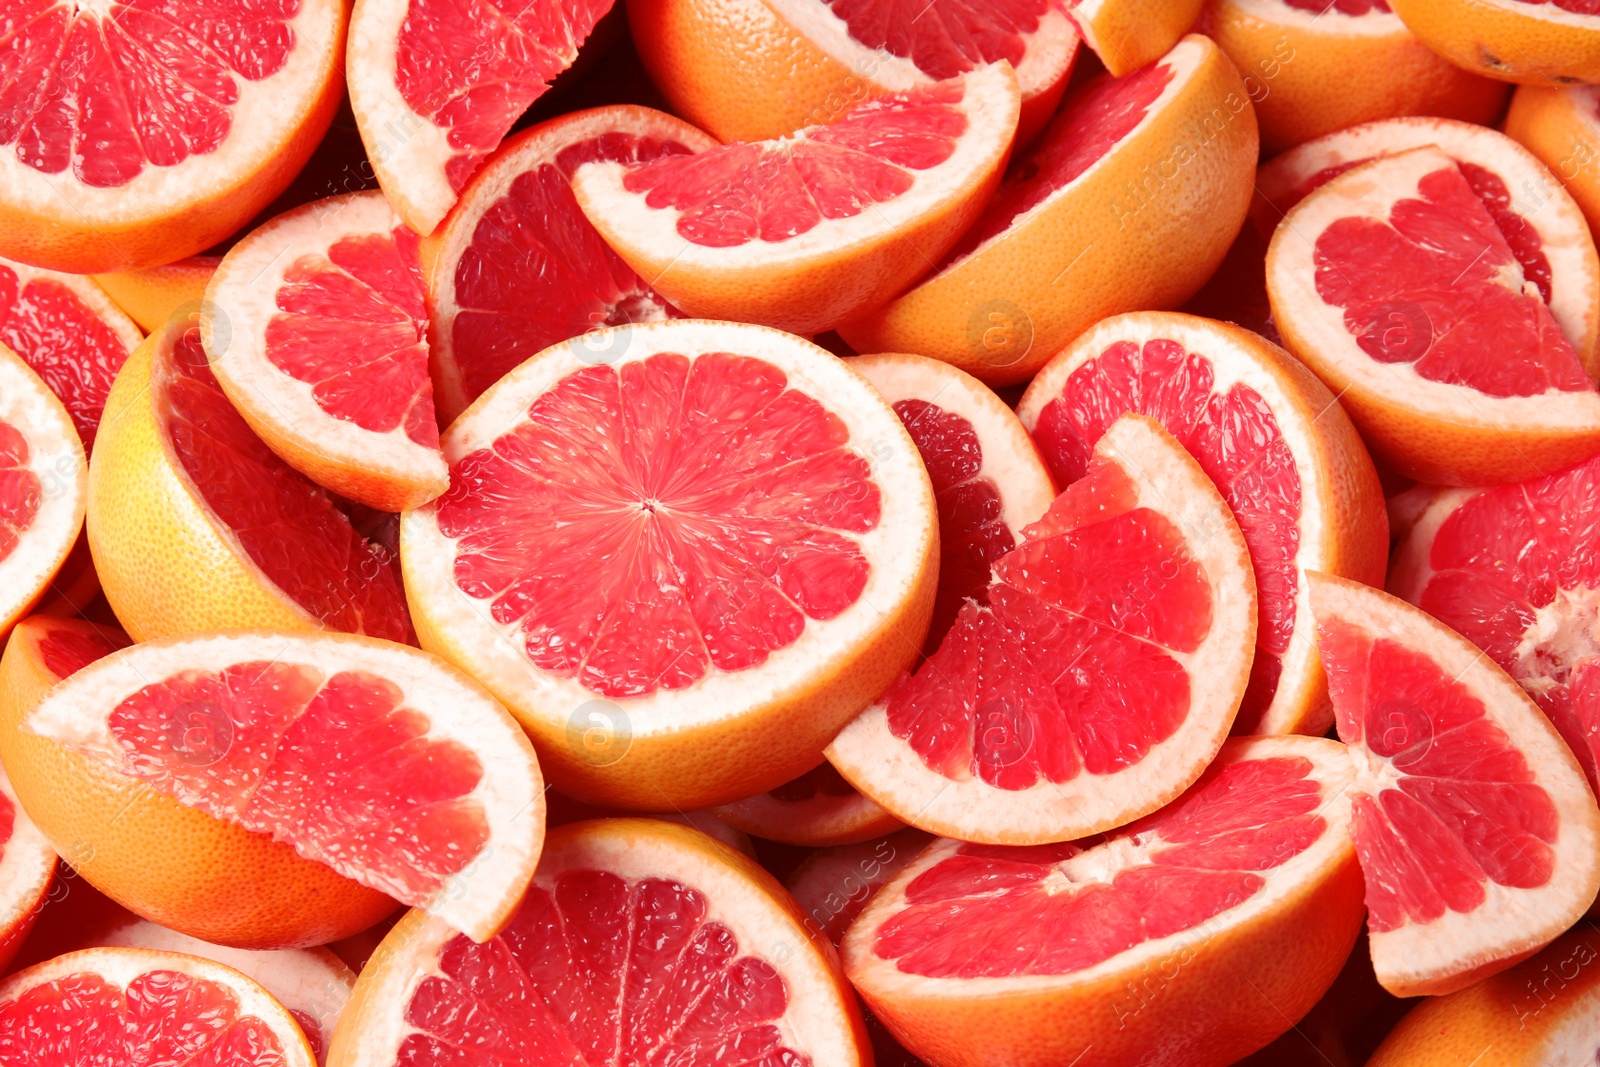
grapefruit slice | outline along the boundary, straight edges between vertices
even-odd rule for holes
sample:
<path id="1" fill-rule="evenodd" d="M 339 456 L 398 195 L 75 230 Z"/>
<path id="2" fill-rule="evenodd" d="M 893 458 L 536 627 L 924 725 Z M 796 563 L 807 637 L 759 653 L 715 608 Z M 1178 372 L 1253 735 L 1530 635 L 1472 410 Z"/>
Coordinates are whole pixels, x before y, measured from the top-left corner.
<path id="1" fill-rule="evenodd" d="M 521 114 L 548 89 L 550 81 L 573 63 L 581 46 L 613 0 L 581 0 L 568 4 L 534 4 L 511 8 L 487 8 L 461 0 L 358 0 L 353 11 L 345 63 L 351 107 L 373 172 L 398 215 L 418 234 L 430 234 L 456 201 L 458 195 Z"/>
<path id="2" fill-rule="evenodd" d="M 162 328 L 177 310 L 191 311 L 199 308 L 212 275 L 221 261 L 221 256 L 200 254 L 170 264 L 134 271 L 103 273 L 92 276 L 94 281 L 145 333 L 153 333 Z"/>
<path id="3" fill-rule="evenodd" d="M 380 191 L 331 197 L 296 208 L 257 228 L 227 252 L 207 288 L 201 319 L 203 342 L 217 383 L 253 431 L 278 455 L 317 484 L 368 507 L 394 512 L 423 504 L 448 488 L 448 474 L 439 448 L 426 341 L 427 324 L 418 237 L 399 220 Z"/>
<path id="4" fill-rule="evenodd" d="M 901 827 L 902 823 L 845 781 L 830 764 L 825 763 L 795 779 L 759 795 L 710 809 L 711 813 L 729 825 L 759 838 L 806 847 L 817 847 L 849 844 L 881 837 Z"/>
<path id="5" fill-rule="evenodd" d="M 1181 1063 L 1220 1067 L 1272 1040 L 1309 1009 L 1335 979 L 1361 927 L 1361 879 L 1349 838 L 1351 765 L 1342 745 L 1315 737 L 1274 737 L 1230 741 L 1201 779 L 1170 806 L 1102 841 L 1016 849 L 938 840 L 877 894 L 846 934 L 841 947 L 847 974 L 874 1013 L 908 1049 L 929 1062 L 955 1067 L 999 1062 L 1024 1067 Z"/>
<path id="6" fill-rule="evenodd" d="M 366 967 L 334 1037 L 329 1067 L 395 1067 L 444 1063 L 473 1067 L 513 1062 L 535 1067 L 633 1062 L 870 1065 L 861 1018 L 830 944 L 809 928 L 794 900 L 752 861 L 693 830 L 656 819 L 610 819 L 573 824 L 551 832 L 532 886 L 503 936 L 478 946 L 421 912 L 412 912 L 390 933 Z"/>
<path id="7" fill-rule="evenodd" d="M 0 969 L 4 969 L 20 949 L 44 907 L 55 876 L 57 856 L 49 843 L 25 812 L 6 775 L 0 770 Z"/>
<path id="8" fill-rule="evenodd" d="M 503 708 L 480 687 L 425 653 L 387 642 L 343 634 L 286 634 L 255 632 L 144 643 L 97 660 L 54 688 L 18 725 L 22 732 L 36 734 L 196 809 L 291 845 L 298 854 L 405 903 L 425 909 L 481 942 L 507 922 L 537 862 L 543 823 L 542 783 L 530 744 Z"/>
<path id="9" fill-rule="evenodd" d="M 1431 145 L 1373 160 L 1322 185 L 1291 210 L 1276 231 L 1268 251 L 1267 280 L 1275 320 L 1289 348 L 1335 391 L 1373 451 L 1402 475 L 1438 485 L 1515 481 L 1570 465 L 1600 451 L 1600 401 L 1582 363 L 1455 158 Z"/>
<path id="10" fill-rule="evenodd" d="M 1600 158 L 1600 86 L 1583 85 L 1559 89 L 1541 86 L 1518 87 L 1503 125 L 1506 133 L 1532 152 L 1555 175 L 1582 210 L 1592 232 L 1600 232 L 1600 177 L 1594 165 Z"/>
<path id="11" fill-rule="evenodd" d="M 836 944 L 874 895 L 917 857 L 934 838 L 923 830 L 907 827 L 889 835 L 863 842 L 816 849 L 803 859 L 786 880 L 786 886 L 816 926 Z"/>
<path id="12" fill-rule="evenodd" d="M 825 125 L 811 125 L 778 140 L 725 145 L 690 156 L 668 155 L 636 163 L 597 160 L 584 163 L 573 174 L 571 186 L 585 215 L 612 248 L 670 302 L 692 315 L 753 322 L 810 335 L 888 302 L 944 255 L 982 212 L 1000 178 L 1012 144 L 1019 109 L 1017 82 L 1008 63 L 983 66 L 944 82 L 872 98 Z"/>
<path id="13" fill-rule="evenodd" d="M 402 562 L 421 641 L 496 691 L 530 733 L 553 785 L 582 800 L 628 810 L 686 810 L 729 802 L 776 787 L 812 768 L 828 739 L 912 663 L 927 625 L 937 578 L 937 521 L 932 490 L 915 446 L 886 400 L 838 359 L 797 337 L 750 325 L 679 320 L 612 328 L 548 349 L 503 378 L 452 425 L 442 443 L 453 474 L 449 493 L 402 518 Z"/>
<path id="14" fill-rule="evenodd" d="M 330 123 L 341 97 L 339 57 L 345 30 L 345 9 L 339 0 L 293 0 L 256 5 L 230 0 L 116 0 L 88 8 L 44 0 L 13 9 L 0 40 L 5 53 L 0 101 L 0 256 L 74 274 L 137 269 L 170 262 L 202 251 L 233 232 L 281 193 L 305 163 Z"/>
<path id="15" fill-rule="evenodd" d="M 1119 312 L 1181 305 L 1201 287 L 1223 259 L 1247 212 L 1258 148 L 1255 119 L 1244 84 L 1226 56 L 1207 38 L 1190 34 L 1150 68 L 1119 78 L 1103 75 L 1069 97 L 1035 148 L 1013 163 L 993 202 L 933 275 L 888 305 L 841 326 L 839 333 L 859 352 L 911 351 L 950 362 L 993 386 L 1024 381 L 1067 343 L 1099 319 Z"/>
<path id="16" fill-rule="evenodd" d="M 1041 371 L 1017 405 L 1021 421 L 1030 429 L 1059 484 L 1070 485 L 1086 475 L 1096 441 L 1118 417 L 1130 411 L 1157 419 L 1191 453 L 1228 503 L 1250 550 L 1260 611 L 1251 681 L 1233 727 L 1236 733 L 1325 733 L 1332 721 L 1304 588 L 1306 569 L 1338 573 L 1367 583 L 1382 584 L 1389 543 L 1382 490 L 1361 440 L 1329 391 L 1295 359 L 1253 334 L 1204 319 L 1171 313 L 1143 312 L 1106 319 L 1076 340 Z"/>
<path id="17" fill-rule="evenodd" d="M 413 639 L 395 552 L 384 541 L 383 518 L 351 511 L 287 464 L 254 434 L 217 384 L 205 354 L 195 314 L 186 314 L 147 339 L 129 358 L 112 387 L 89 488 L 88 527 L 95 563 L 107 598 L 122 624 L 137 641 L 241 627 L 339 630 L 404 641 Z"/>
<path id="18" fill-rule="evenodd" d="M 701 151 L 717 144 L 709 135 L 665 113 L 633 105 L 618 105 L 566 114 L 509 137 L 464 190 L 437 232 L 422 242 L 428 269 L 429 344 L 441 421 L 446 425 L 489 387 L 523 361 L 552 345 L 601 327 L 668 318 L 676 311 L 607 246 L 582 214 L 568 184 L 572 173 L 585 160 L 607 160 L 629 163 Z"/>
<path id="19" fill-rule="evenodd" d="M 1529 698 L 1477 648 L 1423 612 L 1376 589 L 1331 576 L 1310 575 L 1311 596 L 1340 739 L 1350 746 L 1359 774 L 1351 790 L 1354 841 L 1365 877 L 1371 949 L 1377 979 L 1396 996 L 1449 993 L 1506 968 L 1554 939 L 1586 911 L 1600 886 L 1600 813 L 1571 752 Z"/>
<path id="20" fill-rule="evenodd" d="M 829 760 L 858 789 L 904 821 L 943 836 L 1000 844 L 1035 844 L 1076 839 L 1125 824 L 1164 805 L 1197 779 L 1226 738 L 1248 681 L 1256 635 L 1256 590 L 1245 539 L 1219 492 L 1181 445 L 1145 415 L 1126 415 L 1099 437 L 1086 475 L 1066 489 L 1013 551 L 995 563 L 985 603 L 968 601 L 938 652 L 841 731 L 827 750 Z"/>
<path id="21" fill-rule="evenodd" d="M 1496 79 L 1538 85 L 1600 82 L 1600 5 L 1591 0 L 1390 0 L 1395 11 L 1425 44 L 1461 67 Z"/>
<path id="22" fill-rule="evenodd" d="M 1203 0 L 1065 0 L 1069 17 L 1082 35 L 1085 42 L 1112 75 L 1120 77 L 1151 64 L 1168 52 L 1193 25 L 1203 6 Z"/>

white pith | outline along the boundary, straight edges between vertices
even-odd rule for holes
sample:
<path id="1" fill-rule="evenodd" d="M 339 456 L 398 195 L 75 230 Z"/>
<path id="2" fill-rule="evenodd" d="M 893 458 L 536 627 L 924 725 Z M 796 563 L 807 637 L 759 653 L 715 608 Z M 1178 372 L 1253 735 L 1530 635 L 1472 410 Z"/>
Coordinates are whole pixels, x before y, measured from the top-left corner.
<path id="1" fill-rule="evenodd" d="M 1400 18 L 1391 11 L 1370 11 L 1361 15 L 1352 15 L 1330 8 L 1319 14 L 1290 6 L 1282 0 L 1225 0 L 1226 5 L 1262 22 L 1322 36 L 1340 36 L 1377 38 L 1409 33 Z"/>
<path id="2" fill-rule="evenodd" d="M 1553 3 L 1523 3 L 1516 0 L 1475 0 L 1485 6 L 1524 16 L 1529 18 L 1582 30 L 1600 30 L 1600 16 L 1567 11 Z"/>
<path id="3" fill-rule="evenodd" d="M 164 640 L 137 645 L 105 657 L 59 684 L 24 720 L 20 729 L 54 740 L 120 774 L 125 752 L 106 724 L 110 713 L 123 701 L 147 686 L 185 671 L 217 672 L 237 663 L 261 661 L 310 667 L 325 679 L 340 671 L 365 671 L 401 687 L 405 705 L 428 718 L 430 739 L 455 741 L 470 750 L 482 764 L 482 779 L 466 798 L 481 805 L 490 833 L 480 854 L 443 884 L 424 907 L 443 921 L 480 941 L 492 935 L 525 886 L 522 880 L 537 859 L 544 811 L 543 787 L 534 754 L 524 734 L 496 700 L 464 675 L 426 652 L 385 641 L 340 634 L 303 635 L 244 630 L 232 634 Z"/>
<path id="4" fill-rule="evenodd" d="M 113 332 L 126 351 L 131 352 L 145 336 L 136 323 L 96 284 L 86 275 L 71 274 L 40 268 L 0 258 L 0 268 L 8 269 L 18 276 L 19 290 L 34 282 L 47 282 L 67 289 Z"/>
<path id="5" fill-rule="evenodd" d="M 992 786 L 966 769 L 967 777 L 956 780 L 930 768 L 909 743 L 890 732 L 885 701 L 876 702 L 842 730 L 824 754 L 851 784 L 903 821 L 943 836 L 1000 844 L 1029 844 L 1077 839 L 1114 828 L 1157 809 L 1194 781 L 1226 738 L 1243 694 L 1253 653 L 1257 611 L 1254 581 L 1245 542 L 1226 504 L 1192 458 L 1152 421 L 1131 415 L 1114 424 L 1095 447 L 1095 456 L 1110 460 L 1128 474 L 1139 490 L 1136 506 L 1160 512 L 1185 533 L 1185 547 L 1203 568 L 1213 595 L 1213 624 L 1197 650 L 1187 653 L 1164 649 L 1191 677 L 1191 700 L 1183 721 L 1168 738 L 1151 746 L 1142 760 L 1107 775 L 1083 771 L 1061 784 L 1042 778 L 1023 790 Z"/>
<path id="6" fill-rule="evenodd" d="M 57 855 L 51 845 L 25 812 L 4 771 L 0 767 L 0 793 L 10 802 L 13 818 L 10 837 L 0 844 L 0 933 L 10 932 L 33 911 L 43 905 L 45 891 L 53 879 L 57 864 Z"/>

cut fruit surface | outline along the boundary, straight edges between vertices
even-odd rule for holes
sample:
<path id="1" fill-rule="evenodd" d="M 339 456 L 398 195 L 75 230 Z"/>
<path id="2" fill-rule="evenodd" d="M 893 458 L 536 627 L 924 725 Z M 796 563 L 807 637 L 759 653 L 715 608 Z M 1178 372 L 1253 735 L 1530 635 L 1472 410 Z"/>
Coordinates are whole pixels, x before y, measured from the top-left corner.
<path id="1" fill-rule="evenodd" d="M 1008 63 L 981 66 L 956 78 L 867 100 L 826 124 L 810 125 L 782 139 L 720 146 L 691 156 L 676 154 L 631 164 L 600 160 L 583 163 L 572 176 L 572 187 L 582 211 L 610 246 L 670 302 L 692 315 L 759 323 L 803 334 L 820 332 L 886 303 L 946 254 L 984 209 L 1009 155 L 1019 108 L 1017 82 Z"/>
<path id="2" fill-rule="evenodd" d="M 532 749 L 509 715 L 480 687 L 426 653 L 354 635 L 295 635 L 259 632 L 145 643 L 97 660 L 55 689 L 21 722 L 20 729 L 50 740 L 185 804 L 290 845 L 299 853 L 375 890 L 432 913 L 481 942 L 499 931 L 522 894 L 538 856 L 543 820 L 542 783 Z"/>
<path id="3" fill-rule="evenodd" d="M 1276 230 L 1268 253 L 1267 278 L 1275 321 L 1288 346 L 1335 391 L 1370 447 L 1402 475 L 1435 484 L 1478 484 L 1518 480 L 1577 462 L 1600 451 L 1600 399 L 1574 349 L 1456 160 L 1431 145 L 1376 159 L 1336 177 L 1301 200 Z"/>
<path id="4" fill-rule="evenodd" d="M 700 130 L 662 112 L 629 104 L 574 112 L 509 137 L 467 187 L 436 233 L 422 243 L 428 266 L 429 343 L 441 420 L 446 425 L 500 378 L 542 349 L 602 327 L 669 318 L 678 313 L 604 242 L 582 214 L 568 182 L 583 161 L 606 160 L 629 164 L 671 155 L 688 155 L 714 146 L 718 142 Z"/>
<path id="5" fill-rule="evenodd" d="M 1189 29 L 1201 11 L 1203 0 L 1067 0 L 1068 15 L 1082 35 L 1087 46 L 1094 51 L 1111 74 L 1120 77 L 1153 63 L 1170 50 Z"/>
<path id="6" fill-rule="evenodd" d="M 929 1062 L 961 1067 L 998 1061 L 1023 1066 L 1182 1063 L 1221 1067 L 1269 1042 L 1311 1007 L 1337 975 L 1360 929 L 1361 882 L 1349 836 L 1351 765 L 1342 745 L 1318 737 L 1234 739 L 1189 791 L 1157 813 L 1101 841 L 1018 848 L 937 840 L 875 896 L 847 932 L 841 947 L 848 976 L 872 1009 L 906 1047 Z"/>
<path id="7" fill-rule="evenodd" d="M 1418 609 L 1379 591 L 1347 580 L 1312 574 L 1311 595 L 1340 738 L 1350 746 L 1359 775 L 1351 790 L 1354 840 L 1365 877 L 1371 947 L 1377 979 L 1395 995 L 1439 994 L 1459 989 L 1507 967 L 1542 947 L 1584 914 L 1600 885 L 1600 815 L 1577 762 L 1548 721 L 1514 681 L 1467 641 Z"/>
<path id="8" fill-rule="evenodd" d="M 1224 257 L 1247 211 L 1258 146 L 1254 114 L 1238 72 L 1209 39 L 1191 34 L 1152 66 L 1119 79 L 1108 75 L 1090 82 L 1066 101 L 1037 146 L 1013 163 L 993 201 L 944 262 L 922 283 L 883 308 L 841 326 L 839 332 L 858 352 L 913 351 L 949 362 L 993 385 L 1024 381 L 1067 343 L 1101 318 L 1129 310 L 1178 306 L 1199 290 Z M 1174 175 L 1157 182 L 1147 177 L 1159 168 Z M 1206 122 L 1216 127 L 1215 135 L 1197 137 Z"/>
<path id="9" fill-rule="evenodd" d="M 125 628 L 138 640 L 243 627 L 341 630 L 401 641 L 413 639 L 393 544 L 393 528 L 382 515 L 366 513 L 339 502 L 280 459 L 249 427 L 214 380 L 193 316 L 186 316 L 153 335 L 129 358 L 113 387 L 90 481 L 88 526 L 96 565 L 107 597 Z"/>
<path id="10" fill-rule="evenodd" d="M 1155 418 L 1190 452 L 1228 503 L 1250 550 L 1260 612 L 1251 682 L 1234 725 L 1235 733 L 1324 733 L 1332 722 L 1304 589 L 1306 569 L 1334 572 L 1368 583 L 1382 583 L 1389 540 L 1382 491 L 1361 440 L 1329 391 L 1289 354 L 1250 333 L 1204 319 L 1172 313 L 1146 312 L 1110 318 L 1084 334 L 1041 370 L 1018 405 L 1018 415 L 1031 432 L 1059 484 L 1067 486 L 1086 476 L 1096 442 L 1115 420 L 1129 411 Z"/>
<path id="11" fill-rule="evenodd" d="M 860 1016 L 829 944 L 811 929 L 789 895 L 753 862 L 695 831 L 655 820 L 615 819 L 578 823 L 552 831 L 533 883 L 506 933 L 486 944 L 475 945 L 437 921 L 413 911 L 390 933 L 363 971 L 334 1039 L 330 1067 L 488 1067 L 505 1062 L 570 1067 L 622 1063 L 783 1063 L 854 1067 L 871 1062 Z"/>
<path id="12" fill-rule="evenodd" d="M 793 780 L 757 796 L 709 809 L 717 818 L 746 833 L 769 840 L 812 848 L 855 843 L 881 837 L 900 828 L 902 823 L 845 781 L 830 764 L 825 763 Z"/>
<path id="13" fill-rule="evenodd" d="M 935 838 L 920 829 L 908 827 L 886 836 L 858 843 L 817 849 L 804 858 L 786 880 L 786 885 L 808 917 L 836 944 L 873 896 L 911 862 Z"/>
<path id="14" fill-rule="evenodd" d="M 53 882 L 57 865 L 57 854 L 23 809 L 6 775 L 0 770 L 0 969 L 5 968 L 16 954 L 35 923 Z"/>
<path id="15" fill-rule="evenodd" d="M 780 785 L 811 768 L 827 739 L 911 662 L 925 630 L 937 575 L 936 519 L 932 491 L 914 445 L 888 403 L 847 366 L 807 341 L 753 325 L 680 320 L 609 329 L 547 350 L 504 378 L 453 424 L 443 440 L 453 485 L 445 497 L 402 518 L 402 563 L 422 644 L 458 664 L 499 694 L 531 733 L 553 784 L 578 798 L 617 807 L 684 810 L 737 800 Z"/>
<path id="16" fill-rule="evenodd" d="M 1425 44 L 1461 67 L 1492 78 L 1535 85 L 1559 85 L 1600 81 L 1600 8 L 1590 0 L 1390 0 L 1394 10 Z"/>
<path id="17" fill-rule="evenodd" d="M 1504 124 L 1505 131 L 1537 157 L 1563 185 L 1582 210 L 1592 233 L 1600 231 L 1600 176 L 1593 167 L 1583 165 L 1582 161 L 1600 158 L 1600 86 L 1582 85 L 1559 89 L 1546 86 L 1530 85 L 1516 90 Z"/>
<path id="18" fill-rule="evenodd" d="M 1154 420 L 1128 414 L 1098 440 L 1087 475 L 1063 491 L 1018 547 L 997 562 L 985 604 L 968 601 L 938 652 L 841 731 L 826 751 L 829 759 L 852 784 L 902 820 L 943 836 L 1002 844 L 1035 844 L 1076 839 L 1130 822 L 1170 801 L 1199 776 L 1228 734 L 1248 679 L 1256 635 L 1256 595 L 1246 542 L 1223 499 L 1198 465 Z"/>
<path id="19" fill-rule="evenodd" d="M 417 236 L 398 219 L 381 192 L 362 192 L 316 201 L 290 211 L 256 229 L 227 252 L 207 288 L 201 319 L 203 343 L 215 379 L 249 427 L 277 454 L 317 484 L 368 507 L 395 512 L 427 502 L 448 487 L 448 474 L 439 448 L 426 341 L 427 317 Z"/>

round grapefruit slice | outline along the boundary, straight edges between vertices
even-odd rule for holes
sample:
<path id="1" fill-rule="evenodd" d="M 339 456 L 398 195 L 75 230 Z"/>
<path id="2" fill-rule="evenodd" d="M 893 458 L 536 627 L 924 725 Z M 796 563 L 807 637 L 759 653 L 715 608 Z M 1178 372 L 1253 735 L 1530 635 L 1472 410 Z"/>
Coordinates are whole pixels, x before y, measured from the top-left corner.
<path id="1" fill-rule="evenodd" d="M 260 6 L 232 0 L 113 0 L 85 8 L 64 2 L 36 2 L 13 10 L 0 37 L 5 53 L 0 100 L 0 255 L 51 269 L 80 273 L 131 270 L 166 263 L 200 252 L 233 232 L 281 193 L 312 154 L 342 97 L 339 58 L 345 30 L 345 7 L 337 0 L 277 0 Z"/>
<path id="2" fill-rule="evenodd" d="M 1039 445 L 1059 484 L 1068 485 L 1085 476 L 1096 441 L 1117 418 L 1130 411 L 1156 418 L 1191 453 L 1227 501 L 1251 551 L 1260 614 L 1251 683 L 1234 724 L 1236 733 L 1324 733 L 1332 723 L 1302 576 L 1309 569 L 1338 573 L 1373 585 L 1383 582 L 1389 540 L 1381 486 L 1359 437 L 1330 392 L 1294 358 L 1252 333 L 1187 315 L 1146 311 L 1107 319 L 1077 339 L 1038 374 L 1018 406 L 1018 414 Z"/>
<path id="3" fill-rule="evenodd" d="M 1095 322 L 1117 312 L 1181 305 L 1195 294 L 1221 263 L 1249 206 L 1258 147 L 1255 117 L 1240 74 L 1208 38 L 1190 34 L 1150 68 L 1116 79 L 1106 74 L 1069 97 L 1036 147 L 1013 164 L 992 203 L 938 269 L 918 286 L 881 309 L 840 326 L 839 333 L 859 352 L 913 351 L 954 364 L 992 385 L 1025 381 L 1056 352 Z"/>
<path id="4" fill-rule="evenodd" d="M 844 780 L 830 764 L 824 764 L 766 793 L 710 809 L 717 818 L 746 833 L 772 841 L 812 848 L 855 843 L 881 837 L 899 828 L 903 824 Z"/>
<path id="5" fill-rule="evenodd" d="M 1111 74 L 1120 77 L 1153 63 L 1172 48 L 1194 23 L 1203 5 L 1203 0 L 1067 0 L 1068 15 L 1083 37 L 1084 41 Z"/>
<path id="6" fill-rule="evenodd" d="M 57 855 L 44 836 L 24 811 L 7 777 L 0 770 L 0 969 L 4 969 L 20 949 L 40 914 L 52 885 L 57 865 Z"/>
<path id="7" fill-rule="evenodd" d="M 776 787 L 812 768 L 828 739 L 911 664 L 925 632 L 937 578 L 937 520 L 932 490 L 915 446 L 888 403 L 844 363 L 805 341 L 761 326 L 678 320 L 606 329 L 544 351 L 501 380 L 453 424 L 443 439 L 453 485 L 442 498 L 401 518 L 405 584 L 423 645 L 462 667 L 498 694 L 530 731 L 552 784 L 579 799 L 629 810 L 685 810 L 729 802 Z"/>
<path id="8" fill-rule="evenodd" d="M 296 208 L 259 227 L 228 251 L 209 283 L 201 316 L 202 338 L 215 380 L 251 429 L 279 456 L 316 483 L 368 507 L 394 512 L 423 504 L 448 488 L 448 474 L 441 454 L 428 365 L 427 324 L 418 237 L 399 220 L 380 191 L 335 196 Z"/>
<path id="9" fill-rule="evenodd" d="M 57 686 L 19 724 L 20 731 L 37 735 L 209 815 L 269 836 L 361 884 L 428 911 L 481 942 L 507 922 L 537 862 L 543 823 L 542 783 L 530 744 L 503 708 L 481 688 L 428 654 L 388 642 L 344 634 L 249 633 L 149 642 L 98 659 Z"/>
<path id="10" fill-rule="evenodd" d="M 984 603 L 969 599 L 936 654 L 841 731 L 826 756 L 855 787 L 905 822 L 944 836 L 1000 844 L 1035 844 L 1076 839 L 1122 825 L 1161 807 L 1196 780 L 1227 737 L 1248 681 L 1256 635 L 1256 589 L 1245 539 L 1222 497 L 1195 460 L 1152 419 L 1138 414 L 1123 416 L 1100 436 L 1085 475 L 1062 492 L 1017 548 L 997 561 Z"/>
<path id="11" fill-rule="evenodd" d="M 1361 923 L 1361 879 L 1350 842 L 1348 789 L 1355 774 L 1342 745 L 1316 737 L 1277 737 L 1231 740 L 1199 781 L 1163 810 L 1101 841 L 1017 848 L 937 840 L 874 897 L 847 932 L 841 947 L 847 974 L 869 1006 L 906 1048 L 931 1063 L 957 1067 L 997 1062 L 1026 1067 L 1179 1063 L 1220 1067 L 1268 1043 L 1308 1010 L 1335 979 L 1355 940 Z"/>
<path id="12" fill-rule="evenodd" d="M 221 256 L 202 254 L 188 257 L 170 264 L 133 271 L 96 274 L 92 280 L 146 333 L 157 332 L 180 308 L 186 311 L 199 309 L 212 275 L 221 261 Z"/>
<path id="13" fill-rule="evenodd" d="M 1600 885 L 1600 814 L 1578 764 L 1555 730 L 1515 682 L 1473 645 L 1421 611 L 1378 590 L 1336 577 L 1311 574 L 1310 588 L 1339 736 L 1350 747 L 1359 774 L 1351 789 L 1354 840 L 1365 878 L 1371 949 L 1377 979 L 1396 996 L 1446 993 L 1465 987 L 1528 956 L 1573 924 L 1591 904 Z"/>
<path id="14" fill-rule="evenodd" d="M 934 838 L 922 830 L 908 827 L 886 836 L 857 843 L 816 849 L 802 860 L 786 880 L 786 886 L 813 922 L 836 944 L 873 896 L 911 862 Z"/>
<path id="15" fill-rule="evenodd" d="M 339 630 L 404 641 L 413 639 L 391 531 L 385 532 L 383 516 L 362 513 L 335 499 L 280 459 L 250 428 L 218 386 L 205 354 L 195 314 L 186 314 L 152 335 L 131 355 L 113 385 L 90 479 L 87 528 L 102 587 L 120 622 L 137 641 L 241 627 Z"/>
<path id="16" fill-rule="evenodd" d="M 388 936 L 363 971 L 333 1039 L 329 1067 L 396 1067 L 447 1063 L 468 1067 L 514 1062 L 534 1067 L 630 1063 L 871 1064 L 861 1018 L 830 944 L 809 927 L 794 900 L 754 862 L 694 830 L 653 819 L 611 819 L 578 823 L 551 831 L 533 883 L 505 934 L 480 946 L 419 911 L 409 914 Z"/>
<path id="17" fill-rule="evenodd" d="M 509 137 L 467 187 L 440 227 L 421 245 L 428 265 L 429 345 L 441 422 L 446 425 L 489 387 L 523 361 L 552 345 L 600 327 L 668 318 L 676 311 L 605 244 L 579 209 L 568 182 L 580 163 L 596 159 L 628 163 L 702 151 L 718 143 L 700 130 L 663 112 L 632 105 L 618 105 L 566 114 Z"/>
<path id="18" fill-rule="evenodd" d="M 1455 158 L 1430 145 L 1370 161 L 1333 179 L 1301 200 L 1276 230 L 1268 251 L 1267 280 L 1275 321 L 1288 346 L 1335 392 L 1373 451 L 1404 476 L 1435 484 L 1479 484 L 1520 480 L 1570 465 L 1600 451 L 1600 401 L 1580 359 Z"/>
<path id="19" fill-rule="evenodd" d="M 1464 69 L 1502 80 L 1538 85 L 1600 82 L 1600 5 L 1593 0 L 1390 0 L 1395 11 L 1424 43 Z"/>
<path id="20" fill-rule="evenodd" d="M 1600 232 L 1600 174 L 1596 174 L 1596 164 L 1600 159 L 1600 86 L 1574 86 L 1563 89 L 1531 85 L 1516 89 L 1504 126 L 1506 133 L 1532 152 L 1559 180 L 1584 213 L 1592 232 Z"/>
<path id="21" fill-rule="evenodd" d="M 956 78 L 867 100 L 826 125 L 811 125 L 778 140 L 725 145 L 690 156 L 677 154 L 630 164 L 600 160 L 585 162 L 572 175 L 572 188 L 585 215 L 612 248 L 670 302 L 691 315 L 754 322 L 804 334 L 823 331 L 892 300 L 952 247 L 984 209 L 998 182 L 1012 143 L 1018 115 L 1018 85 L 1008 63 L 976 68 Z"/>

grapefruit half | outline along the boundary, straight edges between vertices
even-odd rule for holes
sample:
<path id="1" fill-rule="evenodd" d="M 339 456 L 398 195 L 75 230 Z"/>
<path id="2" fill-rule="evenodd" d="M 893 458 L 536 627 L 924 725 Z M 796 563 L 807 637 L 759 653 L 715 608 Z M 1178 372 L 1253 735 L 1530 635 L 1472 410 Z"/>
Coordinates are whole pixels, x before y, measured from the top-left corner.
<path id="1" fill-rule="evenodd" d="M 1600 86 L 1581 85 L 1560 89 L 1546 86 L 1530 85 L 1516 90 L 1504 124 L 1505 131 L 1542 161 L 1577 203 L 1588 220 L 1591 232 L 1600 232 L 1600 173 Z"/>
<path id="2" fill-rule="evenodd" d="M 1496 79 L 1538 85 L 1600 82 L 1600 6 L 1592 0 L 1390 0 L 1395 11 L 1425 44 L 1461 67 Z"/>
<path id="3" fill-rule="evenodd" d="M 846 782 L 831 765 L 826 762 L 789 782 L 761 794 L 710 809 L 712 815 L 738 830 L 768 840 L 812 848 L 855 843 L 883 836 L 900 828 L 903 823 Z"/>

